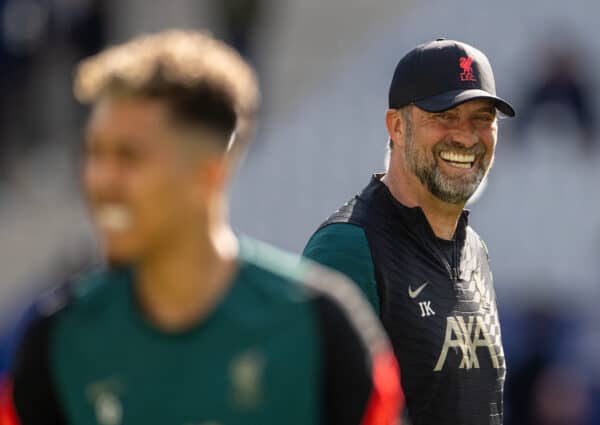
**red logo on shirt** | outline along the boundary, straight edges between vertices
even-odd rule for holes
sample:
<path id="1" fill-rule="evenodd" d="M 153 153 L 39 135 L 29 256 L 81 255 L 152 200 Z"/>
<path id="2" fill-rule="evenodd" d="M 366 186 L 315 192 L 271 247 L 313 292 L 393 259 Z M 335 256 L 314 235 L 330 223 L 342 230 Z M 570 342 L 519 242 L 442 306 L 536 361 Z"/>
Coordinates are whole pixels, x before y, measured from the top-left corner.
<path id="1" fill-rule="evenodd" d="M 459 60 L 459 67 L 463 70 L 460 74 L 460 81 L 476 81 L 475 77 L 473 73 L 472 66 L 473 59 L 470 57 L 461 57 Z"/>

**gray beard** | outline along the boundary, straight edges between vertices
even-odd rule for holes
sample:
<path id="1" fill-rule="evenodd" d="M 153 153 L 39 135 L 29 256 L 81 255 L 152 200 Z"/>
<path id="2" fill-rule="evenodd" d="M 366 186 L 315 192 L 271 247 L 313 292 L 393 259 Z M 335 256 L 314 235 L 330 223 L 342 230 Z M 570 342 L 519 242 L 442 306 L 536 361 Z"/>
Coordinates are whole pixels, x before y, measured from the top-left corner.
<path id="1" fill-rule="evenodd" d="M 419 166 L 415 164 L 410 170 L 418 177 L 420 181 L 429 191 L 433 195 L 442 201 L 451 204 L 462 204 L 466 203 L 476 190 L 485 176 L 485 171 L 480 167 L 475 175 L 467 179 L 452 179 L 442 174 L 436 164 L 429 166 Z"/>
<path id="2" fill-rule="evenodd" d="M 441 172 L 434 157 L 433 162 L 429 162 L 426 158 L 419 158 L 419 152 L 415 150 L 412 138 L 409 132 L 405 149 L 405 156 L 408 168 L 420 181 L 428 190 L 430 193 L 442 201 L 451 204 L 465 204 L 474 193 L 486 175 L 488 167 L 484 167 L 479 163 L 477 173 L 473 175 L 465 177 L 452 178 L 445 175 Z"/>

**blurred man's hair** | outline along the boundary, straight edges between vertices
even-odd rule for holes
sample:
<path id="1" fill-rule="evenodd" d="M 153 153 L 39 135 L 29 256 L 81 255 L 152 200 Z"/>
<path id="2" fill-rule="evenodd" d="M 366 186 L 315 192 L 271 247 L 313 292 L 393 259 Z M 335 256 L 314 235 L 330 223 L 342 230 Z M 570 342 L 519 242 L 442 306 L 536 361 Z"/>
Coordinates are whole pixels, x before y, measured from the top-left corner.
<path id="1" fill-rule="evenodd" d="M 158 34 L 141 36 L 126 43 L 110 48 L 81 62 L 78 67 L 74 84 L 75 95 L 82 103 L 94 103 L 106 96 L 136 96 L 164 101 L 168 104 L 175 122 L 184 126 L 206 128 L 216 131 L 223 136 L 223 148 L 226 148 L 233 131 L 237 141 L 245 142 L 250 137 L 259 100 L 257 80 L 252 69 L 235 50 L 207 34 L 192 31 L 170 30 Z"/>

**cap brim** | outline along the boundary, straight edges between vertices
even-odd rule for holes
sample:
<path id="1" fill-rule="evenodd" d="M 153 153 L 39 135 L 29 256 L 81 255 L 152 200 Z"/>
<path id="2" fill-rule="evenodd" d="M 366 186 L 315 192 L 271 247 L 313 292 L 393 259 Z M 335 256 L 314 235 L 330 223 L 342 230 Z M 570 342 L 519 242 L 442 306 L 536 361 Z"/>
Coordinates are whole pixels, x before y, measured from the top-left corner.
<path id="1" fill-rule="evenodd" d="M 500 112 L 505 115 L 511 117 L 515 116 L 515 112 L 512 106 L 504 100 L 485 91 L 478 89 L 471 89 L 467 90 L 457 90 L 444 93 L 414 102 L 419 108 L 429 112 L 441 112 L 449 109 L 471 100 L 486 99 L 492 101 Z"/>

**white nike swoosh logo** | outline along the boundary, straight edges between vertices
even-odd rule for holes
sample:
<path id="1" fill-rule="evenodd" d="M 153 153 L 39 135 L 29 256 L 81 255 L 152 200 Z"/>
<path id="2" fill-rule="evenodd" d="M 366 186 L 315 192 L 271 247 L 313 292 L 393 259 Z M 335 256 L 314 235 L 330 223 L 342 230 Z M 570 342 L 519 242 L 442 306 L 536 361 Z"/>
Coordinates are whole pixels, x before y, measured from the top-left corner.
<path id="1" fill-rule="evenodd" d="M 409 297 L 412 299 L 416 298 L 429 283 L 427 281 L 415 290 L 412 290 L 411 286 L 409 285 L 408 289 Z"/>

